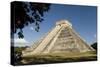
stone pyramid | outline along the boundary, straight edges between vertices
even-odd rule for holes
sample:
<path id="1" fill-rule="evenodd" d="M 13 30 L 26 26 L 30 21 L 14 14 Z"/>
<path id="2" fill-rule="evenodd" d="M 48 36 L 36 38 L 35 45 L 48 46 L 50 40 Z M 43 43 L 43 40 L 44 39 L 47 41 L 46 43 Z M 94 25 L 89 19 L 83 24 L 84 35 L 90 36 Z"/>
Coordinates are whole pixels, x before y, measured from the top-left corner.
<path id="1" fill-rule="evenodd" d="M 78 35 L 72 27 L 72 25 L 69 21 L 65 20 L 62 20 L 57 22 L 55 27 L 49 32 L 45 36 L 35 43 L 34 44 L 34 45 L 28 48 L 22 52 L 24 56 L 36 54 L 40 54 L 53 53 L 69 53 L 73 52 L 71 53 L 75 52 L 73 53 L 78 52 L 83 52 L 90 51 L 94 51 L 94 49 L 87 44 L 79 35 L 79 33 Z"/>

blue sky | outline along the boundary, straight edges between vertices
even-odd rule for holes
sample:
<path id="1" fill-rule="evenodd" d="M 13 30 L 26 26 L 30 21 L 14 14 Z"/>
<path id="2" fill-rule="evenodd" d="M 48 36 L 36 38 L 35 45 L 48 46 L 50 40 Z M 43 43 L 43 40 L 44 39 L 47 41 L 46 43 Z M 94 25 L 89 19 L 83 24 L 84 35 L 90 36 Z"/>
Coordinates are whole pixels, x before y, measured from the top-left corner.
<path id="1" fill-rule="evenodd" d="M 70 5 L 60 5 L 55 4 L 51 5 L 49 12 L 45 13 L 44 17 L 44 21 L 40 24 L 40 31 L 38 32 L 37 33 L 34 29 L 34 24 L 29 25 L 29 26 L 24 28 L 23 30 L 24 34 L 24 38 L 26 42 L 27 41 L 29 43 L 30 43 L 34 42 L 38 40 L 43 36 L 44 36 L 44 34 L 51 30 L 51 29 L 55 27 L 55 24 L 57 21 L 65 19 L 70 21 L 72 25 L 74 30 L 80 34 L 80 35 L 84 40 L 85 38 L 85 41 L 89 44 L 90 44 L 96 41 L 97 39 L 97 10 L 96 6 L 80 6 L 76 5 L 78 6 Z M 15 33 L 15 39 L 17 39 L 17 35 Z M 30 45 L 32 45 L 31 43 Z"/>

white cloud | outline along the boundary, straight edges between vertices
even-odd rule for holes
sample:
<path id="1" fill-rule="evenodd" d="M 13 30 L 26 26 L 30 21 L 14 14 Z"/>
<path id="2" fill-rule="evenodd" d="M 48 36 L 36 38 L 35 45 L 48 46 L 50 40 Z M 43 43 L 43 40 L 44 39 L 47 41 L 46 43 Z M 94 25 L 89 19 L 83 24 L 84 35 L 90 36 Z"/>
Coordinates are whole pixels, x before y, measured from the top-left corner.
<path id="1" fill-rule="evenodd" d="M 16 39 L 14 39 L 15 44 L 16 43 L 20 43 L 18 42 L 23 43 L 29 43 L 23 38 L 24 39 L 19 38 L 21 39 L 18 38 Z"/>
<path id="2" fill-rule="evenodd" d="M 29 27 L 31 28 L 29 29 L 33 31 L 35 29 L 33 27 Z"/>
<path id="3" fill-rule="evenodd" d="M 25 46 L 29 44 L 28 41 L 23 38 L 23 39 L 16 38 L 15 40 L 14 38 L 14 44 L 15 42 L 14 46 Z"/>

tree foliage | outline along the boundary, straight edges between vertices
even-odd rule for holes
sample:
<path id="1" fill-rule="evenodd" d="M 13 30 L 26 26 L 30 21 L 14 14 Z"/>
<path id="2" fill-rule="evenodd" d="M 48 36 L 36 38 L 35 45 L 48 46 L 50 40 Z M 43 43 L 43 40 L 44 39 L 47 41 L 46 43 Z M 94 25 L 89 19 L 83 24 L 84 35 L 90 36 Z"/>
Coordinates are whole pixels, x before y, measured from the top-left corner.
<path id="1" fill-rule="evenodd" d="M 48 12 L 50 8 L 50 4 L 42 3 L 36 3 L 28 2 L 24 2 L 14 1 L 16 2 L 12 2 L 11 5 L 11 34 L 17 33 L 19 38 L 24 38 L 23 31 L 22 29 L 26 26 L 27 26 L 32 23 L 36 24 L 35 25 L 35 31 L 37 31 L 38 32 L 40 28 L 39 24 L 44 20 L 43 17 L 45 12 Z M 19 28 L 19 32 L 18 30 Z"/>
<path id="2" fill-rule="evenodd" d="M 97 52 L 97 42 L 96 42 L 91 45 Z"/>

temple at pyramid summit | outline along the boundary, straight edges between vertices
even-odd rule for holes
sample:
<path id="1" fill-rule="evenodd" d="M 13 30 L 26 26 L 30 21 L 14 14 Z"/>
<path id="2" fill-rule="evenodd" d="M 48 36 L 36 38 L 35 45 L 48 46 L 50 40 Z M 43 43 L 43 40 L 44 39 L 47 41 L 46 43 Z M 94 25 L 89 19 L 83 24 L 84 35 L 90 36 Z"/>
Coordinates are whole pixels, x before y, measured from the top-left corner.
<path id="1" fill-rule="evenodd" d="M 33 44 L 33 46 L 26 48 L 23 52 L 22 50 L 22 55 L 25 56 L 27 56 L 37 54 L 41 54 L 56 53 L 73 53 L 78 52 L 76 53 L 80 52 L 78 53 L 82 52 L 93 51 L 95 50 L 89 45 L 88 45 L 84 39 L 80 37 L 80 36 L 73 28 L 71 23 L 67 20 L 63 20 L 56 22 L 55 27 L 50 31 L 43 37 L 38 41 L 37 42 Z"/>

